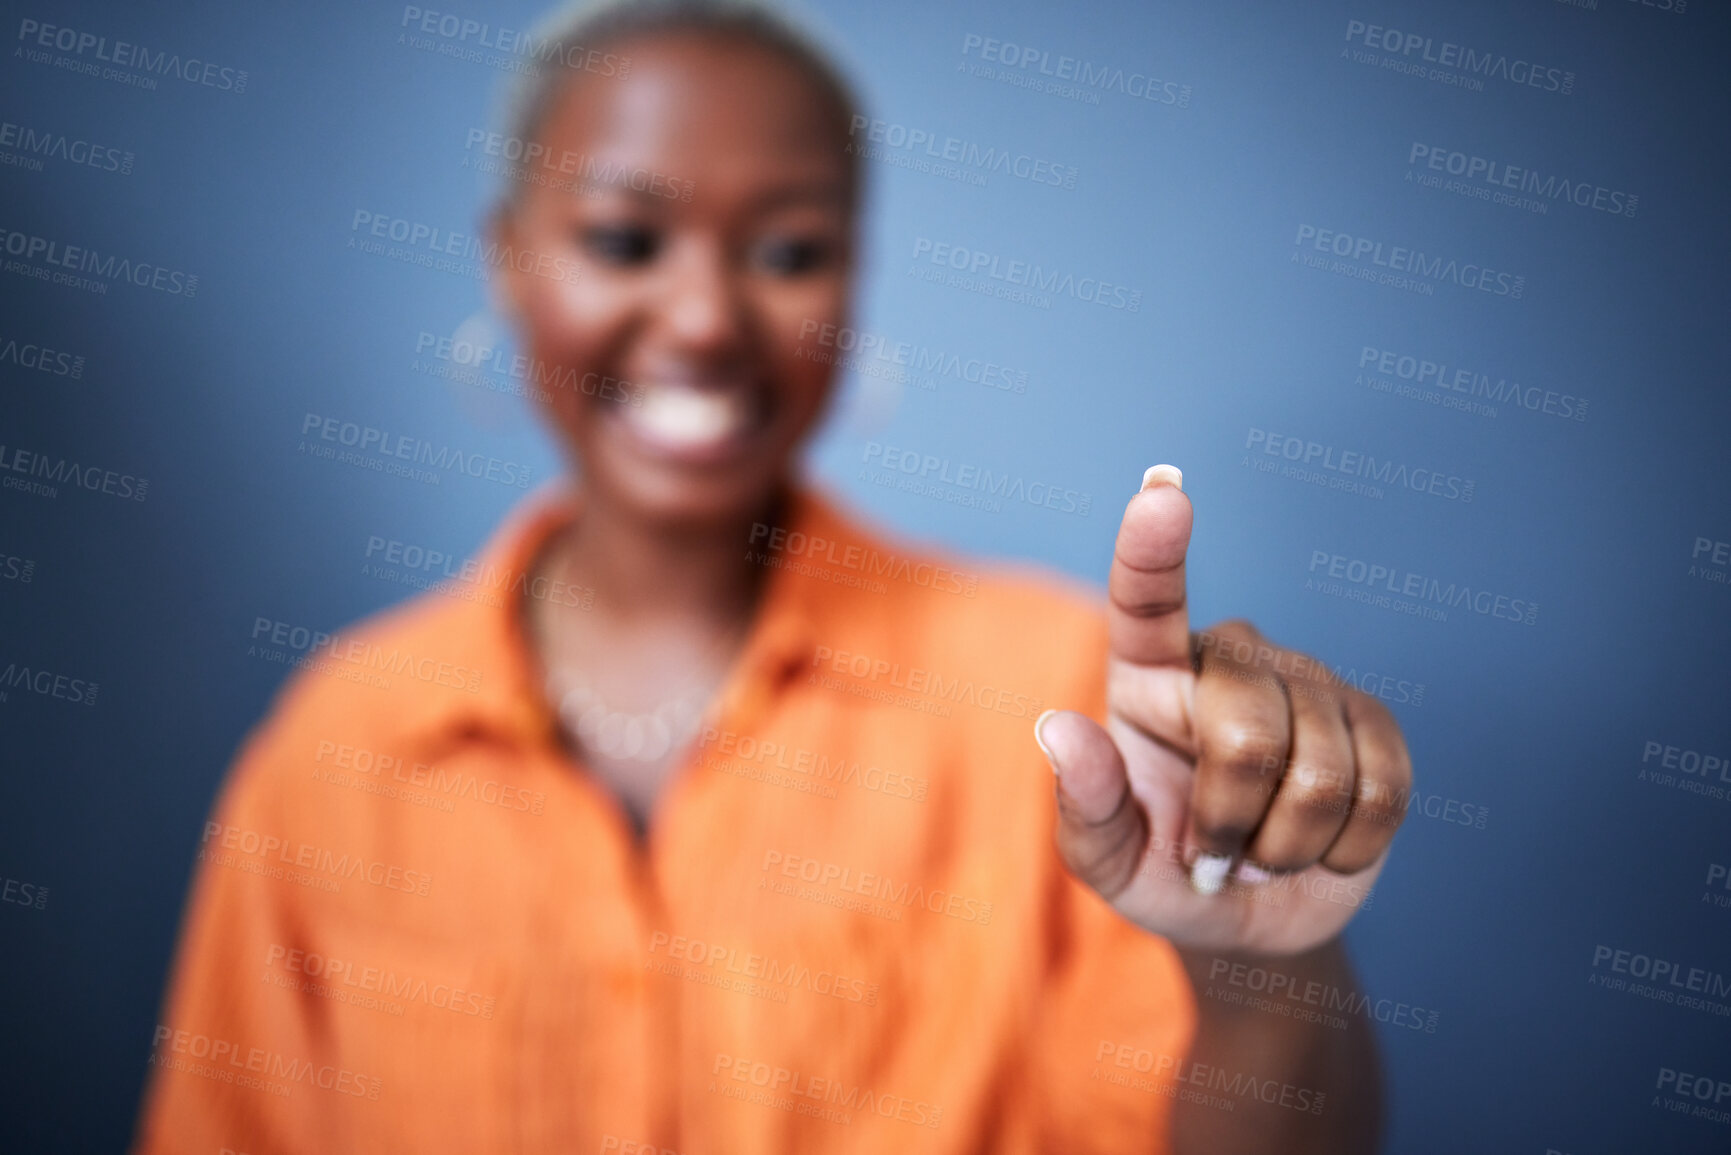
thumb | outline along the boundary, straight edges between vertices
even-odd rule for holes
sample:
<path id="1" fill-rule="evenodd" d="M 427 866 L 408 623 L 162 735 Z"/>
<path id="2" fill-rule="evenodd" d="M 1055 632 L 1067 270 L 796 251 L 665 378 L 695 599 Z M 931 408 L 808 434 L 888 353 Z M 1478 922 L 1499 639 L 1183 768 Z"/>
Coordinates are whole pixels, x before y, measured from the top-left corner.
<path id="1" fill-rule="evenodd" d="M 1132 792 L 1121 753 L 1104 728 L 1086 716 L 1072 711 L 1047 710 L 1036 720 L 1034 737 L 1052 766 L 1057 779 L 1058 818 L 1056 836 L 1059 853 L 1072 873 L 1110 902 L 1134 879 L 1148 840 L 1149 826 L 1144 810 Z"/>

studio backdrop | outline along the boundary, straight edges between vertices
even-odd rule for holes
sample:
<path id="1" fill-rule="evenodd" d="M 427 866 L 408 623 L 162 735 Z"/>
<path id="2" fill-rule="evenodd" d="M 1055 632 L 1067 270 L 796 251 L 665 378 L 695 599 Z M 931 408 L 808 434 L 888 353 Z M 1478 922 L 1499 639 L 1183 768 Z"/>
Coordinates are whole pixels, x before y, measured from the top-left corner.
<path id="1" fill-rule="evenodd" d="M 867 107 L 851 128 L 868 184 L 858 295 L 850 324 L 804 335 L 842 378 L 808 473 L 846 506 L 890 530 L 978 558 L 1018 558 L 1103 584 L 1121 511 L 1151 463 L 1179 464 L 1196 510 L 1189 574 L 1195 624 L 1241 615 L 1388 705 L 1407 732 L 1417 776 L 1391 862 L 1349 938 L 1385 1054 L 1393 1151 L 1710 1152 L 1731 1146 L 1731 479 L 1728 15 L 1702 0 L 1055 4 L 825 3 L 799 14 L 855 79 Z M 102 4 L 6 2 L 0 88 L 0 972 L 5 999 L 0 1115 L 22 1150 L 116 1151 L 130 1140 L 193 859 L 221 774 L 313 639 L 453 577 L 512 505 L 564 466 L 537 422 L 509 331 L 490 298 L 484 218 L 521 151 L 504 122 L 505 93 L 527 64 L 510 37 L 544 14 L 536 3 Z M 407 463 L 380 450 L 405 438 L 429 452 Z"/>

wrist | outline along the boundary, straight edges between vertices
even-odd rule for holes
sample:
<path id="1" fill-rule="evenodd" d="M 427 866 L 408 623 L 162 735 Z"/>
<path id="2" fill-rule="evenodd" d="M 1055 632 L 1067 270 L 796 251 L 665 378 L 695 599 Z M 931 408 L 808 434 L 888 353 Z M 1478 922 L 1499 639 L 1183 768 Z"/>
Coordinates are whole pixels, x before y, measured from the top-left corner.
<path id="1" fill-rule="evenodd" d="M 1271 1006 L 1285 1010 L 1341 1003 L 1357 991 L 1357 981 L 1343 939 L 1337 935 L 1316 947 L 1300 953 L 1283 955 L 1237 949 L 1180 946 L 1175 948 L 1197 994 L 1198 1013 L 1210 1018 L 1238 1018 L 1249 1013 L 1263 1013 Z"/>

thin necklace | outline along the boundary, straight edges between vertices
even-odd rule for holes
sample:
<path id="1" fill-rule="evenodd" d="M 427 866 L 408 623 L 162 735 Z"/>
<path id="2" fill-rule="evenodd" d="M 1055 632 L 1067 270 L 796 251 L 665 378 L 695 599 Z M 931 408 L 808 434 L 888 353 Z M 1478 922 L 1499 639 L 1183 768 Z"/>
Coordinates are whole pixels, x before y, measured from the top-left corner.
<path id="1" fill-rule="evenodd" d="M 661 701 L 647 712 L 621 710 L 607 703 L 589 677 L 564 668 L 548 670 L 547 692 L 568 735 L 576 744 L 614 759 L 655 762 L 689 741 L 702 724 L 708 700 L 719 681 L 693 687 L 684 693 Z M 730 631 L 713 649 L 714 656 L 737 644 L 745 630 Z"/>
<path id="2" fill-rule="evenodd" d="M 557 712 L 568 734 L 584 747 L 612 758 L 654 763 L 691 738 L 701 721 L 702 711 L 695 693 L 664 701 L 647 713 L 627 712 L 610 707 L 588 683 L 576 682 L 568 676 L 561 681 L 566 688 L 560 694 L 557 680 L 549 695 L 557 702 Z"/>

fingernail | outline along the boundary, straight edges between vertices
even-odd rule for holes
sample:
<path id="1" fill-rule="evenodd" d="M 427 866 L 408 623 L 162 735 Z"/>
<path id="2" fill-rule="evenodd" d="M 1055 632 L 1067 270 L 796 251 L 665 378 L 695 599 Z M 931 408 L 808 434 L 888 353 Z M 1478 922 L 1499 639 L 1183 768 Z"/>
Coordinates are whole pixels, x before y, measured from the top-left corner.
<path id="1" fill-rule="evenodd" d="M 1244 861 L 1239 864 L 1234 876 L 1241 882 L 1251 885 L 1258 885 L 1268 882 L 1273 878 L 1273 873 L 1248 861 Z"/>
<path id="2" fill-rule="evenodd" d="M 1168 464 L 1156 464 L 1145 471 L 1139 492 L 1145 491 L 1155 484 L 1169 484 L 1182 491 L 1183 485 L 1182 471 L 1176 466 Z"/>
<path id="3" fill-rule="evenodd" d="M 1196 892 L 1205 897 L 1217 894 L 1223 887 L 1231 862 L 1230 856 L 1207 852 L 1200 853 L 1192 866 L 1190 877 L 1191 885 Z"/>
<path id="4" fill-rule="evenodd" d="M 1050 764 L 1054 774 L 1058 774 L 1058 766 L 1054 753 L 1042 737 L 1042 728 L 1047 719 L 1059 711 L 1055 709 L 1048 709 L 1039 715 L 1034 724 L 1034 736 L 1035 740 Z"/>

